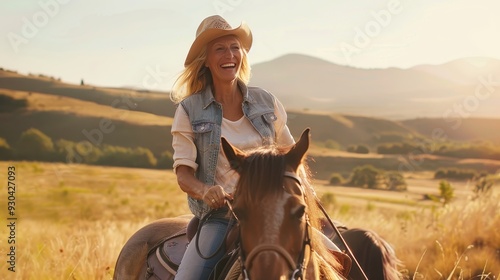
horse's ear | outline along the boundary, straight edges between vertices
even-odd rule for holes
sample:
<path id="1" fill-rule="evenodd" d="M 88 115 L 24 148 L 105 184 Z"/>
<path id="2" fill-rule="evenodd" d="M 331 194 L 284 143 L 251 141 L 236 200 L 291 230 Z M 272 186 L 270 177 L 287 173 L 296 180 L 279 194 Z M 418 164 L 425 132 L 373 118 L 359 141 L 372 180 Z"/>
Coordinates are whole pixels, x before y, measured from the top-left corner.
<path id="1" fill-rule="evenodd" d="M 288 164 L 289 164 L 295 169 L 297 169 L 302 162 L 309 147 L 309 136 L 310 128 L 306 128 L 303 132 L 298 142 L 294 144 L 290 150 L 286 155 L 286 159 Z"/>
<path id="2" fill-rule="evenodd" d="M 244 154 L 242 151 L 237 148 L 233 146 L 223 137 L 221 139 L 222 148 L 230 164 L 231 168 L 237 171 L 238 172 L 240 171 L 240 167 L 243 160 Z"/>

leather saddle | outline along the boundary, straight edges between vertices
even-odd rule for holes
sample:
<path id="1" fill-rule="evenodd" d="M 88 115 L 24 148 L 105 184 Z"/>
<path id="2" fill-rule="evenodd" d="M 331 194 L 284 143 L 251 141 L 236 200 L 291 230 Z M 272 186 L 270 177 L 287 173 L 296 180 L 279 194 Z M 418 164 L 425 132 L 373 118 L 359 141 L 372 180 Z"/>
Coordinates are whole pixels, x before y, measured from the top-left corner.
<path id="1" fill-rule="evenodd" d="M 174 278 L 185 252 L 188 244 L 192 241 L 197 231 L 200 221 L 197 217 L 193 217 L 189 222 L 185 228 L 174 234 L 165 238 L 151 249 L 148 253 L 147 260 L 147 265 L 146 280 L 154 276 L 160 279 L 170 280 Z M 239 233 L 238 226 L 236 225 L 231 228 L 226 237 L 225 244 L 226 256 L 230 252 L 234 251 Z M 222 261 L 227 262 L 227 260 Z"/>

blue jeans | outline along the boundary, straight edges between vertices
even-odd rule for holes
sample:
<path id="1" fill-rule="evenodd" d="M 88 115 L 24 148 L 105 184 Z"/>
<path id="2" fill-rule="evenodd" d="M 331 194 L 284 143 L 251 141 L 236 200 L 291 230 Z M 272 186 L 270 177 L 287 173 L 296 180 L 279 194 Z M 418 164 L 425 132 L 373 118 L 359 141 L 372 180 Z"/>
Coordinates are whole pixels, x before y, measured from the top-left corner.
<path id="1" fill-rule="evenodd" d="M 225 242 L 224 237 L 228 227 L 233 225 L 235 223 L 229 221 L 229 219 L 226 215 L 228 209 L 220 209 L 223 211 L 218 211 L 209 217 L 202 226 L 199 239 L 199 249 L 202 255 L 207 256 L 214 254 L 217 249 L 222 246 L 221 250 L 213 257 L 209 259 L 202 258 L 198 253 L 196 249 L 196 234 L 187 247 L 187 248 L 177 272 L 175 279 L 180 280 L 203 280 L 208 279 L 212 270 L 225 254 Z"/>

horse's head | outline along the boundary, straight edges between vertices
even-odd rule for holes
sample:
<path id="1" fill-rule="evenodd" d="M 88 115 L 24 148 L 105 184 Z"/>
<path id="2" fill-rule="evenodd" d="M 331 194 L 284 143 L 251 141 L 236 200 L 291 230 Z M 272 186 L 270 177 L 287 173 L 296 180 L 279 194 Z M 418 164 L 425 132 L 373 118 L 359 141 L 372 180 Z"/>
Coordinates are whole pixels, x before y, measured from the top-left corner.
<path id="1" fill-rule="evenodd" d="M 234 212 L 239 220 L 240 226 L 242 256 L 244 260 L 244 267 L 250 279 L 289 279 L 302 273 L 302 265 L 307 263 L 309 256 L 310 229 L 307 212 L 307 203 L 300 177 L 297 175 L 309 145 L 309 129 L 306 129 L 297 143 L 285 150 L 271 148 L 261 149 L 245 153 L 232 146 L 224 138 L 222 143 L 223 149 L 232 167 L 239 173 L 240 177 L 234 196 L 233 207 Z"/>

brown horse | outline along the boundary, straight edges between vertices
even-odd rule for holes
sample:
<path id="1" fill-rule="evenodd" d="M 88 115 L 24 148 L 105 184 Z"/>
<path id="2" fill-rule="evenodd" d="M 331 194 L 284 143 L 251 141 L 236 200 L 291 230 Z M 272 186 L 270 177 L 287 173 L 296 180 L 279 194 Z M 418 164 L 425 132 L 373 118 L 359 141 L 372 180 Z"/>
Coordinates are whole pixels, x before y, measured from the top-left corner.
<path id="1" fill-rule="evenodd" d="M 320 226 L 320 221 L 312 191 L 308 184 L 306 176 L 299 176 L 304 169 L 302 163 L 309 146 L 309 128 L 303 132 L 299 141 L 289 149 L 285 150 L 274 148 L 263 148 L 245 153 L 233 147 L 223 138 L 222 145 L 223 149 L 231 165 L 240 175 L 234 196 L 233 211 L 239 222 L 240 230 L 240 251 L 241 269 L 246 279 L 343 279 L 339 272 L 343 269 L 333 255 L 328 251 L 320 237 L 312 228 Z"/>
<path id="2" fill-rule="evenodd" d="M 346 275 L 348 271 L 343 268 L 324 246 L 324 243 L 312 228 L 322 228 L 319 218 L 319 211 L 312 188 L 305 172 L 298 172 L 307 168 L 302 162 L 309 145 L 309 130 L 305 130 L 296 145 L 286 150 L 279 150 L 274 148 L 262 149 L 248 153 L 241 152 L 222 139 L 223 149 L 235 170 L 241 175 L 232 204 L 235 215 L 239 218 L 240 236 L 240 261 L 235 264 L 237 275 L 244 274 L 251 279 L 280 279 L 284 276 L 288 279 L 342 279 L 338 272 Z M 175 272 L 167 271 L 161 265 L 148 261 L 155 257 L 154 250 L 165 244 L 168 237 L 185 231 L 192 215 L 180 216 L 182 217 L 160 219 L 140 229 L 125 244 L 117 260 L 113 279 L 125 280 L 132 279 L 173 279 Z M 372 261 L 362 262 L 363 270 L 384 264 L 376 258 L 395 259 L 395 255 L 384 248 L 373 248 L 383 244 L 374 240 L 370 251 L 353 251 L 357 258 L 362 258 Z M 347 237 L 348 247 L 357 246 L 358 240 Z M 368 279 L 392 279 L 383 274 L 379 274 Z M 347 278 L 358 280 L 354 266 L 352 272 Z M 395 269 L 391 264 L 386 264 L 385 271 Z M 334 235 L 324 233 L 333 240 Z M 167 274 L 156 273 L 162 271 Z M 367 253 L 372 255 L 361 255 Z"/>

